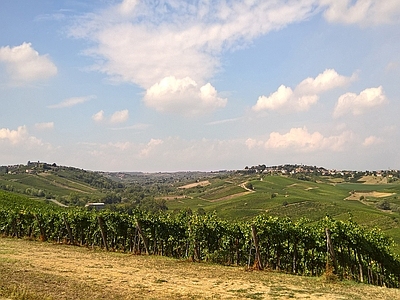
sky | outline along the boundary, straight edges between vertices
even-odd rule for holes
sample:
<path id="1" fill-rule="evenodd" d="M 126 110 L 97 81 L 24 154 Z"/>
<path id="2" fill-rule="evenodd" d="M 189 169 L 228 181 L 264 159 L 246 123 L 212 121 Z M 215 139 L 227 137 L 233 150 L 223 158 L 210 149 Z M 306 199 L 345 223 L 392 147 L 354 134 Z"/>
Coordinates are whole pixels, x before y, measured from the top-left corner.
<path id="1" fill-rule="evenodd" d="M 369 170 L 400 169 L 400 0 L 156 0 L 95 0 L 91 1 L 75 0 L 0 0 L 0 165 L 25 164 L 29 161 L 39 161 L 99 171 L 141 171 L 145 172 L 233 170 L 255 165 L 303 164 L 343 170 Z"/>

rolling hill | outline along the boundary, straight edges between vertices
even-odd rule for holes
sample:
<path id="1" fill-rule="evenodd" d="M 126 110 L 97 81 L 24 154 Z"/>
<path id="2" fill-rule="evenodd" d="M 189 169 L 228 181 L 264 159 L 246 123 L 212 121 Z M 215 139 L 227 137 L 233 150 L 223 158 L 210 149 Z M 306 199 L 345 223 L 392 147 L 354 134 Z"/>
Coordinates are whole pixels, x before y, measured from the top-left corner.
<path id="1" fill-rule="evenodd" d="M 243 171 L 155 173 L 110 173 L 86 171 L 81 169 L 47 164 L 37 162 L 7 168 L 7 172 L 0 173 L 0 189 L 28 195 L 33 198 L 56 199 L 65 204 L 72 205 L 83 205 L 89 202 L 103 201 L 109 199 L 110 208 L 124 210 L 144 200 L 164 205 L 169 211 L 182 210 L 191 210 L 199 213 L 215 211 L 219 217 L 231 220 L 246 220 L 260 214 L 289 217 L 295 220 L 306 218 L 313 222 L 328 215 L 336 219 L 345 220 L 350 218 L 367 228 L 378 227 L 391 236 L 400 245 L 400 186 L 397 174 L 370 172 L 337 172 L 329 174 L 324 168 L 306 168 L 302 165 L 300 172 L 298 166 L 271 167 L 253 168 Z"/>

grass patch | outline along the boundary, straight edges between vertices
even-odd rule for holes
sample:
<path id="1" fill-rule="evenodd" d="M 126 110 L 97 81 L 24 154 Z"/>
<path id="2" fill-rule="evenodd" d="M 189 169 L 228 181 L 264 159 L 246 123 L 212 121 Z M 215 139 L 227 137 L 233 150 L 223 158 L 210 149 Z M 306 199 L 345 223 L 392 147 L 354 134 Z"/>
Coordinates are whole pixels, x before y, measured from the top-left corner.
<path id="1" fill-rule="evenodd" d="M 320 278 L 301 277 L 274 272 L 246 272 L 241 268 L 197 263 L 154 256 L 140 256 L 89 250 L 84 248 L 4 238 L 0 240 L 0 249 L 7 249 L 6 253 L 0 253 L 0 298 L 23 300 L 54 299 L 70 300 L 75 299 L 223 299 L 262 299 L 266 298 L 279 299 L 297 298 L 338 299 L 400 299 L 400 289 L 388 289 L 356 283 L 338 282 L 334 284 L 328 284 Z M 14 259 L 14 263 L 9 263 L 7 259 Z M 112 264 L 113 268 L 103 268 Z"/>

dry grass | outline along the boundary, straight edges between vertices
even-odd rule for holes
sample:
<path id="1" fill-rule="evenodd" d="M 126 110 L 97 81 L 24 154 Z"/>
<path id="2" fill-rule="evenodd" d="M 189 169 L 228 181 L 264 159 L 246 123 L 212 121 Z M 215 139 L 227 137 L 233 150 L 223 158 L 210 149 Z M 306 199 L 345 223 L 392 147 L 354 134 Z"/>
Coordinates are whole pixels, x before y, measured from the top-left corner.
<path id="1" fill-rule="evenodd" d="M 373 191 L 371 192 L 355 192 L 346 198 L 346 200 L 359 200 L 361 197 L 362 196 L 365 198 L 369 197 L 376 198 L 381 198 L 388 197 L 396 194 L 394 193 L 389 193 Z"/>
<path id="2" fill-rule="evenodd" d="M 206 181 L 202 181 L 189 184 L 187 184 L 183 186 L 178 187 L 178 189 L 188 189 L 199 186 L 199 187 L 203 187 L 207 186 L 211 184 L 207 179 Z"/>
<path id="3" fill-rule="evenodd" d="M 362 182 L 365 184 L 388 184 L 387 177 L 379 176 L 367 175 L 369 176 L 364 176 L 362 177 L 357 181 Z"/>
<path id="4" fill-rule="evenodd" d="M 400 299 L 400 290 L 390 289 L 352 283 L 330 283 L 321 278 L 309 278 L 262 271 L 249 272 L 240 267 L 228 267 L 170 259 L 161 257 L 137 256 L 119 253 L 110 253 L 69 246 L 5 238 L 0 238 L 0 299 L 34 300 L 39 299 L 231 299 L 394 299 Z"/>

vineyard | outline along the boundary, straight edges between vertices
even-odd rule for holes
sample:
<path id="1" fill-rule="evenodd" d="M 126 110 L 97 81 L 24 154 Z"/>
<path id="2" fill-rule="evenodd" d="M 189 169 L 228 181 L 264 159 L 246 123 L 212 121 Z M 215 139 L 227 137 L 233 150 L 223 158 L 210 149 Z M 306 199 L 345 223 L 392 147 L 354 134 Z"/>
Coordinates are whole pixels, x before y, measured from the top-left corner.
<path id="1" fill-rule="evenodd" d="M 130 215 L 107 211 L 92 211 L 78 208 L 64 209 L 34 202 L 26 198 L 6 192 L 0 192 L 0 234 L 11 237 L 28 238 L 88 247 L 100 247 L 110 251 L 118 251 L 139 254 L 159 255 L 195 261 L 207 261 L 227 265 L 238 265 L 261 269 L 267 269 L 307 276 L 319 276 L 331 270 L 333 276 L 389 287 L 400 287 L 400 261 L 390 250 L 392 241 L 377 230 L 365 230 L 352 221 L 338 221 L 328 217 L 311 224 L 304 219 L 294 222 L 287 218 L 281 218 L 259 215 L 251 221 L 235 222 L 221 220 L 214 214 L 199 215 L 186 212 L 171 214 L 152 214 L 136 211 Z"/>

